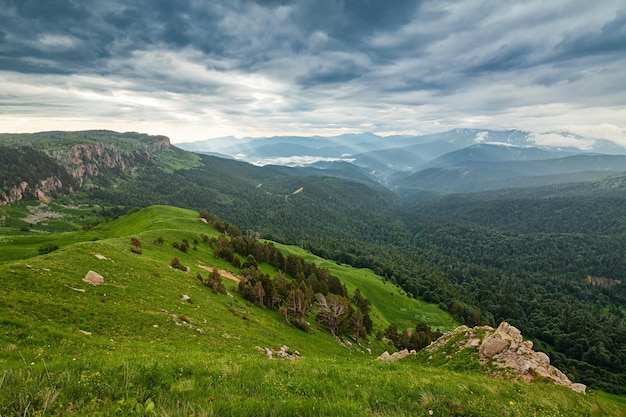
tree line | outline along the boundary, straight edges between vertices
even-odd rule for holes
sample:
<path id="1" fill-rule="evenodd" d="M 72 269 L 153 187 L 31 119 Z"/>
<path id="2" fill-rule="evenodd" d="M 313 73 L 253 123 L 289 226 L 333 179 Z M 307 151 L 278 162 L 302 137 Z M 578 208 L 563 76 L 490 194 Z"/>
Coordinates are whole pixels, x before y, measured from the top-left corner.
<path id="1" fill-rule="evenodd" d="M 203 210 L 199 215 L 223 233 L 216 238 L 202 237 L 213 248 L 215 257 L 227 260 L 236 267 L 241 269 L 238 290 L 244 298 L 261 307 L 275 310 L 289 323 L 303 330 L 307 330 L 309 326 L 307 319 L 308 313 L 314 313 L 319 324 L 324 324 L 334 336 L 349 335 L 358 340 L 372 333 L 373 323 L 370 314 L 371 304 L 357 288 L 351 298 L 346 288 L 337 277 L 331 274 L 327 269 L 318 267 L 313 263 L 307 262 L 297 255 L 291 254 L 285 256 L 272 242 L 260 242 L 253 233 L 245 236 L 234 226 Z M 266 263 L 276 270 L 274 277 L 258 268 L 261 263 Z"/>

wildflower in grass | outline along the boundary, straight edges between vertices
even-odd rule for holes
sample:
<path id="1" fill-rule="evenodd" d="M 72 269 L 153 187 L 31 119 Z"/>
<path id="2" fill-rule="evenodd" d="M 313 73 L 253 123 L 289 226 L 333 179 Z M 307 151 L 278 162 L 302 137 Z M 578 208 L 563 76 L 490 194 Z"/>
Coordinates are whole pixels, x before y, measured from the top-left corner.
<path id="1" fill-rule="evenodd" d="M 511 406 L 515 404 L 513 403 L 515 402 L 511 401 L 509 403 Z"/>

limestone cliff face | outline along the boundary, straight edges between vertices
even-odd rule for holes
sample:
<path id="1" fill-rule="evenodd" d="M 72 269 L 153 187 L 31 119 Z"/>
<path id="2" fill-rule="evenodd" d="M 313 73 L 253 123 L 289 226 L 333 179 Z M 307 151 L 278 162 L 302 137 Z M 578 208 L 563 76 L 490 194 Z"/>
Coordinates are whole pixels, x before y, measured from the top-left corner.
<path id="1" fill-rule="evenodd" d="M 28 200 L 35 199 L 44 202 L 49 202 L 54 198 L 58 196 L 74 190 L 73 181 L 65 181 L 65 184 L 59 177 L 53 176 L 34 180 L 30 182 L 22 181 L 18 184 L 11 187 L 4 187 L 4 189 L 0 189 L 0 207 L 10 203 L 22 200 Z"/>
<path id="2" fill-rule="evenodd" d="M 73 145 L 69 150 L 58 150 L 51 152 L 51 156 L 65 165 L 66 169 L 81 186 L 95 177 L 104 177 L 108 179 L 114 179 L 124 175 L 124 172 L 138 165 L 151 165 L 155 163 L 153 152 L 164 149 L 169 149 L 170 143 L 168 137 L 157 137 L 153 143 L 136 143 L 134 150 L 123 150 L 114 144 L 107 144 L 100 142 Z"/>
<path id="3" fill-rule="evenodd" d="M 51 201 L 53 197 L 63 192 L 64 185 L 60 179 L 56 177 L 49 177 L 39 181 L 34 190 L 36 196 L 39 200 L 47 203 Z M 70 187 L 69 191 L 72 191 L 73 187 Z"/>
<path id="4" fill-rule="evenodd" d="M 69 174 L 66 169 L 44 152 L 32 147 L 24 146 L 14 147 L 0 146 L 0 205 L 5 205 L 14 201 L 39 199 L 46 202 L 59 195 L 68 193 L 75 189 L 77 184 Z"/>
<path id="5" fill-rule="evenodd" d="M 170 149 L 170 140 L 164 136 L 157 136 L 146 139 L 133 141 L 129 140 L 119 144 L 109 141 L 79 143 L 53 150 L 44 149 L 40 150 L 26 146 L 15 148 L 3 148 L 3 163 L 6 170 L 0 183 L 0 205 L 26 199 L 34 199 L 47 202 L 58 196 L 72 192 L 86 186 L 93 186 L 93 180 L 98 177 L 101 183 L 110 183 L 130 172 L 137 172 L 137 167 L 156 164 L 155 152 Z"/>
<path id="6" fill-rule="evenodd" d="M 16 185 L 5 190 L 0 190 L 0 207 L 14 201 L 18 201 L 23 199 L 26 192 L 28 188 L 28 182 L 22 181 Z"/>

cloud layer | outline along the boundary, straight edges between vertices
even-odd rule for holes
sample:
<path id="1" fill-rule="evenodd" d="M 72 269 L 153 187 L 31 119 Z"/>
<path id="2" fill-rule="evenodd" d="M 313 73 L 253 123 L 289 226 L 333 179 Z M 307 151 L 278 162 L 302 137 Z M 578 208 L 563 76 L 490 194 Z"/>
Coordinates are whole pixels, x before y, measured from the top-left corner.
<path id="1" fill-rule="evenodd" d="M 0 0 L 0 123 L 2 131 L 69 130 L 99 128 L 166 134 L 177 142 L 229 135 L 264 136 L 284 134 L 325 135 L 349 132 L 402 133 L 430 133 L 458 127 L 515 128 L 545 133 L 566 130 L 585 137 L 606 138 L 626 146 L 626 8 L 620 0 L 594 2 L 571 0 L 499 2 L 476 0 L 451 1 L 373 0 L 234 0 L 225 1 L 174 0 Z"/>

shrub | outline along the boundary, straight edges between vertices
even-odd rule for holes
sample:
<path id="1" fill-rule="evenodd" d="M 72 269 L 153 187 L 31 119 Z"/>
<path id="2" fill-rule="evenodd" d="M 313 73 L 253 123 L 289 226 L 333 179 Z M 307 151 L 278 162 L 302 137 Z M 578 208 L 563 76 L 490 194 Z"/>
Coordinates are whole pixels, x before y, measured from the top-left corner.
<path id="1" fill-rule="evenodd" d="M 219 293 L 226 294 L 226 289 L 221 279 L 221 276 L 219 272 L 215 267 L 207 278 L 208 279 L 203 279 L 199 273 L 197 276 L 198 282 L 212 289 L 215 294 Z"/>
<path id="2" fill-rule="evenodd" d="M 138 238 L 134 237 L 133 237 L 129 240 L 131 240 L 131 252 L 138 254 L 141 254 L 142 252 L 140 248 L 142 245 L 141 241 Z"/>
<path id="3" fill-rule="evenodd" d="M 38 253 L 41 255 L 49 253 L 57 250 L 60 248 L 56 245 L 51 243 L 45 243 L 41 245 L 40 245 L 38 249 Z"/>
<path id="4" fill-rule="evenodd" d="M 175 256 L 171 262 L 171 266 L 174 268 L 182 270 L 186 269 L 181 263 L 179 258 Z"/>

